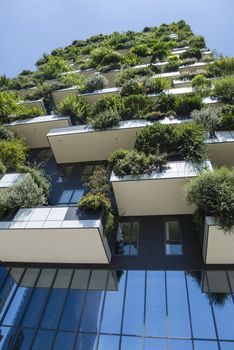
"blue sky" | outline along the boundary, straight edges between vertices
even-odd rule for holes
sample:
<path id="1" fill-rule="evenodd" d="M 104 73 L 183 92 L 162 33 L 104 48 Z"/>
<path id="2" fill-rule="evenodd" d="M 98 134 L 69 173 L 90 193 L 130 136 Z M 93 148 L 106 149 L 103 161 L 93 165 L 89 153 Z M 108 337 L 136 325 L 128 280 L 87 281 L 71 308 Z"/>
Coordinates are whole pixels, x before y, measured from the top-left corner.
<path id="1" fill-rule="evenodd" d="M 234 55 L 234 42 L 233 38 L 234 30 L 234 0 L 105 0 L 0 0 L 0 75 L 15 76 L 24 69 L 34 69 L 34 62 L 45 52 L 50 52 L 52 49 L 70 44 L 74 39 L 83 39 L 98 33 L 108 34 L 114 31 L 141 30 L 146 26 L 156 26 L 162 23 L 168 23 L 182 19 L 186 20 L 191 26 L 195 33 L 204 35 L 210 48 L 227 55 Z"/>

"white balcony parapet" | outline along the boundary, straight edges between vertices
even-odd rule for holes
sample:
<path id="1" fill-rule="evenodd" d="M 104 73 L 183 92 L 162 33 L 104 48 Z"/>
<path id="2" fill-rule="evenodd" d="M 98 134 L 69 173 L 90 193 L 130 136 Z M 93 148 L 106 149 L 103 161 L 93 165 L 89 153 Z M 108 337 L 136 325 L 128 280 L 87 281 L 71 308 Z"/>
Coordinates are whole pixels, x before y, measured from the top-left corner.
<path id="1" fill-rule="evenodd" d="M 5 125 L 4 126 L 19 136 L 25 139 L 27 144 L 31 148 L 38 148 L 49 147 L 48 139 L 47 138 L 47 134 L 51 128 L 56 128 L 63 127 L 72 125 L 69 117 L 65 117 L 58 115 L 48 115 L 46 116 L 42 116 L 31 118 L 21 120 L 17 120 Z"/>
<path id="2" fill-rule="evenodd" d="M 18 184 L 25 179 L 28 175 L 27 173 L 9 173 L 7 174 L 2 175 L 4 176 L 0 176 L 0 191 L 3 189 L 5 189 Z"/>
<path id="3" fill-rule="evenodd" d="M 26 106 L 26 107 L 30 109 L 37 108 L 41 109 L 43 113 L 46 113 L 46 111 L 43 101 L 43 99 L 39 99 L 37 100 L 31 100 L 33 101 L 29 100 L 19 101 L 18 104 L 22 104 Z"/>
<path id="4" fill-rule="evenodd" d="M 209 158 L 214 165 L 219 167 L 222 166 L 234 166 L 234 131 L 218 131 L 220 132 L 215 132 L 215 137 L 206 139 L 205 143 L 207 144 L 207 150 Z"/>
<path id="5" fill-rule="evenodd" d="M 60 163 L 79 162 L 103 160 L 107 160 L 113 152 L 120 148 L 132 149 L 134 145 L 137 133 L 146 126 L 151 124 L 151 122 L 142 120 L 132 120 L 128 121 L 121 121 L 118 126 L 106 129 L 107 130 L 96 130 L 88 125 L 72 126 L 72 127 L 52 129 L 47 136 L 57 162 Z M 75 152 L 71 152 L 71 149 L 76 150 Z"/>
<path id="6" fill-rule="evenodd" d="M 234 228 L 231 232 L 226 232 L 222 230 L 218 222 L 215 218 L 211 216 L 207 216 L 205 219 L 204 235 L 203 240 L 203 258 L 205 263 L 210 264 L 234 264 Z"/>
<path id="7" fill-rule="evenodd" d="M 173 72 L 161 73 L 153 75 L 151 78 L 169 78 L 177 76 L 180 76 L 180 72 L 178 71 Z"/>
<path id="8" fill-rule="evenodd" d="M 15 216 L 12 221 L 0 221 L 0 260 L 4 261 L 31 262 L 71 263 L 108 263 L 111 255 L 107 241 L 103 231 L 101 219 L 92 219 L 84 220 L 76 218 L 71 220 L 66 218 L 69 208 L 67 207 L 43 207 L 39 208 L 28 208 L 20 209 Z"/>
<path id="9" fill-rule="evenodd" d="M 184 185 L 192 178 L 197 176 L 204 166 L 208 169 L 212 169 L 211 163 L 208 161 L 201 166 L 196 165 L 183 161 L 177 161 L 173 162 L 168 162 L 166 171 L 160 172 L 153 172 L 151 175 L 145 174 L 135 176 L 131 175 L 127 175 L 119 178 L 113 172 L 110 179 L 113 189 L 120 217 L 121 216 L 126 216 L 173 215 L 192 214 L 196 208 L 192 205 L 190 206 L 186 203 L 183 190 Z"/>

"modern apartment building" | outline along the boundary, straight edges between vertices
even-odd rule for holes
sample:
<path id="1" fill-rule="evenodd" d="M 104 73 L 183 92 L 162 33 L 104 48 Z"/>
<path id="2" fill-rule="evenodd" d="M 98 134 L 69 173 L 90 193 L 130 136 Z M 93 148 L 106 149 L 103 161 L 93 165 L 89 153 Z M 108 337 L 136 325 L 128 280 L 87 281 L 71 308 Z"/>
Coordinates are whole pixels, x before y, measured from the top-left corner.
<path id="1" fill-rule="evenodd" d="M 145 29 L 141 32 L 114 33 L 108 36 L 98 35 L 83 41 L 75 41 L 64 49 L 58 49 L 39 59 L 36 72 L 24 71 L 17 78 L 1 81 L 0 108 L 0 267 L 0 350 L 234 350 L 234 233 L 232 227 L 234 220 L 234 105 L 234 62 L 233 58 L 215 58 L 202 37 L 195 35 L 184 21 L 168 25 Z"/>

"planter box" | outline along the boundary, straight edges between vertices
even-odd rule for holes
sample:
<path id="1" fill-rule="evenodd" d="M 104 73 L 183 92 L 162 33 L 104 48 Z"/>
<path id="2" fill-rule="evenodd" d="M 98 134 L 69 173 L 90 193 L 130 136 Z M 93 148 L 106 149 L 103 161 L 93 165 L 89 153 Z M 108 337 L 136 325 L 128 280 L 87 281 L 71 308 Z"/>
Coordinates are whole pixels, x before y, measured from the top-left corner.
<path id="1" fill-rule="evenodd" d="M 111 255 L 107 240 L 104 234 L 101 219 L 99 218 L 84 220 L 77 217 L 71 217 L 69 211 L 74 208 L 64 207 L 46 207 L 42 208 L 32 208 L 20 209 L 12 221 L 0 222 L 0 261 L 23 262 L 66 263 L 96 263 L 105 264 L 109 263 Z"/>
<path id="2" fill-rule="evenodd" d="M 232 233 L 224 232 L 214 218 L 209 216 L 205 218 L 205 223 L 203 243 L 203 258 L 205 263 L 210 264 L 234 264 L 234 230 Z"/>
<path id="3" fill-rule="evenodd" d="M 218 132 L 215 132 L 215 138 L 209 139 L 206 140 L 207 148 L 208 152 L 208 156 L 212 163 L 214 165 L 218 167 L 223 166 L 234 166 L 234 131 L 222 131 Z"/>
<path id="4" fill-rule="evenodd" d="M 55 106 L 57 107 L 60 102 L 62 102 L 65 97 L 71 94 L 78 94 L 78 88 L 75 86 L 72 87 L 58 90 L 56 90 L 52 92 L 52 96 L 54 101 Z"/>
<path id="5" fill-rule="evenodd" d="M 71 125 L 69 117 L 63 117 L 56 115 L 49 115 L 47 116 L 42 116 L 38 117 L 15 121 L 9 124 L 5 125 L 5 127 L 13 132 L 18 136 L 24 138 L 29 148 L 40 148 L 49 147 L 49 143 L 47 137 L 48 132 L 53 128 L 65 127 Z"/>
<path id="6" fill-rule="evenodd" d="M 180 66 L 179 69 L 180 73 L 184 73 L 186 72 L 193 73 L 197 73 L 197 74 L 206 72 L 206 71 L 208 67 L 208 63 L 204 62 L 198 62 L 191 65 L 184 66 Z"/>
<path id="7" fill-rule="evenodd" d="M 120 122 L 120 126 L 101 131 L 96 131 L 87 125 L 75 126 L 64 128 L 54 129 L 49 132 L 47 136 L 55 157 L 57 163 L 64 163 L 81 162 L 107 160 L 113 152 L 121 148 L 132 149 L 135 142 L 137 133 L 143 128 L 151 123 L 146 121 L 138 120 L 132 120 L 130 121 L 126 121 Z"/>
<path id="8" fill-rule="evenodd" d="M 115 197 L 120 217 L 121 216 L 138 216 L 161 215 L 174 215 L 191 214 L 195 211 L 195 206 L 189 206 L 185 201 L 183 189 L 184 185 L 192 178 L 197 176 L 200 170 L 193 164 L 182 161 L 176 162 L 169 162 L 167 170 L 161 173 L 154 173 L 150 175 L 143 175 L 135 176 L 129 175 L 122 178 L 117 177 L 113 173 L 110 180 L 112 184 Z M 211 169 L 211 164 L 207 161 L 207 166 Z"/>
<path id="9" fill-rule="evenodd" d="M 43 99 L 38 99 L 40 100 L 27 101 L 23 101 L 19 102 L 19 104 L 23 104 L 24 105 L 28 108 L 31 109 L 35 108 L 39 108 L 42 112 L 46 114 L 46 110 L 43 102 Z"/>
<path id="10" fill-rule="evenodd" d="M 79 96 L 84 98 L 89 104 L 93 104 L 104 97 L 114 95 L 119 95 L 120 93 L 120 89 L 115 87 L 111 87 L 113 88 L 106 88 L 101 90 L 97 90 L 91 93 L 80 94 Z"/>

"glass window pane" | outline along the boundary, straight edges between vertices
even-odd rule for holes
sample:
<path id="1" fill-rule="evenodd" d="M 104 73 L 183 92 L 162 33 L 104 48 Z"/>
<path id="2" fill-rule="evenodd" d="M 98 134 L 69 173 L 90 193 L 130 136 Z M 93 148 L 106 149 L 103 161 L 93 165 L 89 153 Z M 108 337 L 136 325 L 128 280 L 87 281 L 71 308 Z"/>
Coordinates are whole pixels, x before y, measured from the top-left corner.
<path id="1" fill-rule="evenodd" d="M 98 346 L 98 350 L 119 350 L 119 338 L 118 336 L 100 335 Z"/>
<path id="2" fill-rule="evenodd" d="M 81 315 L 82 309 L 83 304 L 85 296 L 85 291 L 81 290 L 70 290 L 68 295 L 63 313 L 59 328 L 64 330 L 77 331 L 78 326 Z"/>
<path id="3" fill-rule="evenodd" d="M 166 324 L 166 304 L 165 281 L 165 273 L 160 271 L 156 272 L 157 271 L 147 271 L 146 296 L 146 305 L 145 320 L 146 334 L 149 336 L 161 336 L 163 337 L 167 335 Z"/>
<path id="4" fill-rule="evenodd" d="M 70 289 L 86 289 L 88 285 L 90 274 L 90 270 L 75 270 L 75 272 L 73 276 L 73 278 Z"/>
<path id="5" fill-rule="evenodd" d="M 84 189 L 79 189 L 81 190 L 76 190 L 74 191 L 70 201 L 71 204 L 76 204 L 80 201 L 83 196 L 85 191 Z"/>
<path id="6" fill-rule="evenodd" d="M 234 348 L 234 342 L 220 342 L 221 348 L 221 350 L 233 350 Z"/>
<path id="7" fill-rule="evenodd" d="M 214 341 L 195 341 L 194 344 L 194 349 L 197 350 L 219 350 L 218 347 L 218 343 Z"/>
<path id="8" fill-rule="evenodd" d="M 1 287 L 5 280 L 7 276 L 8 272 L 8 270 L 6 268 L 2 267 L 0 269 L 0 287 Z"/>
<path id="9" fill-rule="evenodd" d="M 181 244 L 170 243 L 166 243 L 166 255 L 182 255 L 182 248 Z"/>
<path id="10" fill-rule="evenodd" d="M 170 271 L 166 272 L 167 280 L 167 289 L 168 311 L 168 329 L 170 337 L 191 337 L 190 324 L 189 320 L 188 305 L 187 295 L 186 291 L 185 278 L 184 272 L 178 271 Z"/>
<path id="11" fill-rule="evenodd" d="M 50 349 L 51 346 L 53 341 L 54 335 L 55 333 L 51 331 L 45 331 L 39 330 L 36 335 L 33 345 L 32 350 L 39 350 L 46 349 Z"/>
<path id="12" fill-rule="evenodd" d="M 208 293 L 204 291 L 202 287 L 204 278 L 204 273 L 200 271 L 194 271 L 192 272 L 188 272 L 187 275 L 188 291 L 190 303 L 191 317 L 192 321 L 193 333 L 195 338 L 216 339 L 215 327 Z"/>
<path id="13" fill-rule="evenodd" d="M 73 192 L 73 190 L 64 190 L 62 193 L 62 194 L 59 200 L 59 204 L 64 204 L 69 203 L 70 200 Z"/>
<path id="14" fill-rule="evenodd" d="M 123 333 L 131 335 L 140 335 L 144 333 L 144 307 L 145 285 L 145 271 L 129 271 L 127 279 L 127 285 L 125 305 L 124 312 Z"/>
<path id="15" fill-rule="evenodd" d="M 121 350 L 127 350 L 131 349 L 138 350 L 142 350 L 143 346 L 143 338 L 138 337 L 124 336 L 123 336 L 121 340 Z"/>
<path id="16" fill-rule="evenodd" d="M 66 289 L 53 289 L 49 297 L 43 316 L 40 327 L 46 329 L 54 329 L 58 326 L 59 318 L 60 318 L 63 306 L 67 292 Z"/>
<path id="17" fill-rule="evenodd" d="M 90 290 L 99 290 L 104 291 L 106 288 L 108 273 L 108 271 L 106 270 L 92 270 L 92 272 L 88 288 Z"/>
<path id="18" fill-rule="evenodd" d="M 138 247 L 139 231 L 139 222 L 134 222 L 132 223 L 131 232 L 131 242 L 130 251 L 130 255 L 137 255 L 138 253 Z"/>
<path id="19" fill-rule="evenodd" d="M 234 311 L 234 306 L 232 298 L 230 293 L 226 293 L 229 291 L 229 287 L 227 279 L 225 272 L 219 271 L 209 271 L 207 274 L 208 285 L 210 292 L 210 297 L 213 307 L 217 326 L 219 338 L 225 340 L 233 340 L 234 332 L 234 323 L 229 321 L 233 319 Z"/>
<path id="20" fill-rule="evenodd" d="M 53 349 L 54 350 L 72 350 L 73 348 L 74 343 L 75 339 L 75 333 L 67 332 L 58 332 Z"/>
<path id="21" fill-rule="evenodd" d="M 167 241 L 180 241 L 180 235 L 179 222 L 177 221 L 166 221 L 166 237 Z"/>
<path id="22" fill-rule="evenodd" d="M 96 350 L 97 340 L 97 335 L 95 334 L 79 334 L 78 337 L 76 345 L 75 350 Z"/>
<path id="23" fill-rule="evenodd" d="M 168 349 L 167 344 L 167 340 L 165 339 L 160 339 L 146 338 L 145 341 L 145 345 L 144 350 L 166 350 Z"/>
<path id="24" fill-rule="evenodd" d="M 104 292 L 98 291 L 88 291 L 86 297 L 84 308 L 81 321 L 80 327 L 80 331 L 85 332 L 92 332 L 96 333 L 98 331 L 100 323 L 101 314 L 103 302 L 104 294 Z"/>
<path id="25" fill-rule="evenodd" d="M 192 341 L 188 340 L 182 340 L 170 339 L 168 340 L 169 348 L 171 350 L 193 350 L 192 343 Z"/>
<path id="26" fill-rule="evenodd" d="M 117 270 L 116 277 L 118 280 L 117 285 L 117 289 L 113 291 L 107 290 L 106 295 L 103 315 L 102 319 L 101 330 L 102 333 L 120 333 L 121 321 L 122 317 L 123 303 L 124 294 L 126 278 L 126 272 L 118 271 Z M 111 277 L 111 273 L 109 279 L 109 281 Z"/>
<path id="27" fill-rule="evenodd" d="M 11 349 L 16 350 L 26 350 L 30 349 L 31 343 L 32 343 L 35 332 L 35 330 L 24 329 L 20 329 L 14 342 L 13 348 Z"/>

